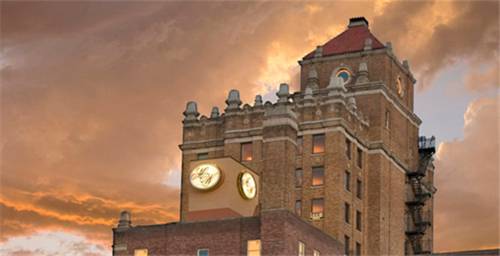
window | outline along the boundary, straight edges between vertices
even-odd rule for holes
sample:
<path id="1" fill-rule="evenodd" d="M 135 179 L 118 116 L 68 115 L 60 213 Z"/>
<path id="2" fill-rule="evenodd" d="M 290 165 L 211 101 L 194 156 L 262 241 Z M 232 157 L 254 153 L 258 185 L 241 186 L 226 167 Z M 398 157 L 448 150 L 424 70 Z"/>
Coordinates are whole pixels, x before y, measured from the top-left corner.
<path id="1" fill-rule="evenodd" d="M 400 76 L 399 75 L 396 81 L 397 91 L 399 96 L 402 97 L 404 94 L 403 80 L 402 80 Z"/>
<path id="2" fill-rule="evenodd" d="M 346 223 L 350 223 L 350 207 L 349 203 L 345 203 L 344 208 L 344 218 Z"/>
<path id="3" fill-rule="evenodd" d="M 322 217 L 323 217 L 324 205 L 324 199 L 322 198 L 316 198 L 311 200 L 311 217 L 314 219 L 318 219 Z"/>
<path id="4" fill-rule="evenodd" d="M 301 169 L 296 169 L 295 172 L 295 186 L 298 187 L 302 187 L 303 183 L 303 170 Z"/>
<path id="5" fill-rule="evenodd" d="M 362 169 L 363 157 L 362 151 L 359 147 L 357 150 L 357 157 L 358 155 L 357 161 L 358 159 L 357 164 L 360 169 L 361 167 Z"/>
<path id="6" fill-rule="evenodd" d="M 259 240 L 248 240 L 247 243 L 247 256 L 260 256 L 261 254 L 261 241 Z"/>
<path id="7" fill-rule="evenodd" d="M 350 172 L 346 170 L 344 176 L 344 182 L 345 188 L 347 191 L 351 191 L 350 188 L 350 181 L 351 177 Z"/>
<path id="8" fill-rule="evenodd" d="M 197 256 L 209 256 L 209 249 L 198 249 L 197 252 Z"/>
<path id="9" fill-rule="evenodd" d="M 146 249 L 138 249 L 134 250 L 134 256 L 148 256 L 148 250 Z"/>
<path id="10" fill-rule="evenodd" d="M 387 111 L 385 113 L 385 127 L 386 129 L 390 129 L 390 113 L 391 112 Z"/>
<path id="11" fill-rule="evenodd" d="M 349 246 L 350 248 L 350 237 L 346 235 L 344 237 L 344 253 L 345 255 L 349 255 L 350 253 Z"/>
<path id="12" fill-rule="evenodd" d="M 356 196 L 360 199 L 362 199 L 362 190 L 363 192 L 362 185 L 362 181 L 358 179 L 357 178 L 356 192 Z"/>
<path id="13" fill-rule="evenodd" d="M 208 153 L 201 153 L 197 154 L 197 159 L 200 160 L 208 159 Z"/>
<path id="14" fill-rule="evenodd" d="M 346 155 L 348 159 L 351 159 L 351 142 L 350 140 L 346 138 L 346 142 L 345 140 L 346 146 Z"/>
<path id="15" fill-rule="evenodd" d="M 320 186 L 324 184 L 324 169 L 321 165 L 320 167 L 313 167 L 312 172 L 312 186 Z"/>
<path id="16" fill-rule="evenodd" d="M 359 231 L 361 231 L 362 223 L 362 216 L 360 211 L 356 211 L 356 229 Z"/>
<path id="17" fill-rule="evenodd" d="M 336 74 L 337 77 L 341 77 L 344 83 L 345 84 L 349 82 L 351 78 L 351 74 L 348 69 L 342 68 L 344 69 L 340 69 Z"/>
<path id="18" fill-rule="evenodd" d="M 360 254 L 361 256 L 361 244 L 357 242 L 356 243 L 355 254 L 359 256 Z"/>
<path id="19" fill-rule="evenodd" d="M 314 154 L 319 153 L 323 153 L 325 149 L 325 135 L 323 134 L 315 134 L 317 135 L 313 135 L 313 146 L 312 153 Z"/>
<path id="20" fill-rule="evenodd" d="M 300 136 L 298 137 L 297 138 L 297 154 L 302 155 L 303 151 L 303 138 L 304 137 Z"/>
<path id="21" fill-rule="evenodd" d="M 244 143 L 242 144 L 241 145 L 241 161 L 252 161 L 253 157 L 253 152 L 252 143 Z"/>
<path id="22" fill-rule="evenodd" d="M 317 250 L 313 250 L 313 256 L 320 256 L 320 252 Z"/>
<path id="23" fill-rule="evenodd" d="M 299 241 L 298 246 L 298 256 L 305 256 L 305 245 L 304 243 Z"/>
<path id="24" fill-rule="evenodd" d="M 301 200 L 296 200 L 295 203 L 295 211 L 296 215 L 301 216 L 302 216 L 302 205 Z"/>

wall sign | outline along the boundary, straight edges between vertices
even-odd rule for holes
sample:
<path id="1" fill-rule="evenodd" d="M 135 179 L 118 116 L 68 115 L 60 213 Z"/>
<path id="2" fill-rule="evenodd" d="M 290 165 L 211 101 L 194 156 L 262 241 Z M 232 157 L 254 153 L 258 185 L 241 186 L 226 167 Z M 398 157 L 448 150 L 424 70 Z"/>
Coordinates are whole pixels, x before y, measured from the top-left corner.
<path id="1" fill-rule="evenodd" d="M 200 164 L 194 168 L 191 172 L 189 177 L 191 185 L 195 188 L 199 190 L 208 190 L 213 188 L 220 183 L 222 175 L 221 171 L 217 166 L 210 164 Z"/>
<path id="2" fill-rule="evenodd" d="M 243 172 L 239 174 L 238 179 L 238 186 L 241 196 L 246 199 L 251 199 L 255 198 L 257 190 L 257 188 L 255 180 L 253 176 L 248 172 Z"/>

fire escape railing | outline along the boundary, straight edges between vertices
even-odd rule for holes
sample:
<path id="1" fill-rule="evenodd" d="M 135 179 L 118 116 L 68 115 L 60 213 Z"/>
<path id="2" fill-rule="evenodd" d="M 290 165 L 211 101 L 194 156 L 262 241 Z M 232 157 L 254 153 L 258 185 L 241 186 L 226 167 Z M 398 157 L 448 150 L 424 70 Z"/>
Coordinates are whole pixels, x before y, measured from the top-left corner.
<path id="1" fill-rule="evenodd" d="M 435 139 L 434 136 L 429 138 L 423 137 L 419 137 L 418 145 L 419 147 L 419 163 L 417 169 L 409 172 L 407 174 L 411 190 L 407 190 L 407 195 L 406 204 L 408 208 L 408 218 L 406 222 L 406 231 L 407 241 L 405 245 L 407 252 L 413 252 L 413 254 L 428 254 L 432 252 L 432 241 L 423 239 L 426 231 L 432 224 L 432 211 L 422 211 L 426 201 L 427 200 L 432 197 L 433 192 L 431 187 L 424 183 L 422 179 L 426 176 L 426 173 L 432 163 L 435 150 Z"/>

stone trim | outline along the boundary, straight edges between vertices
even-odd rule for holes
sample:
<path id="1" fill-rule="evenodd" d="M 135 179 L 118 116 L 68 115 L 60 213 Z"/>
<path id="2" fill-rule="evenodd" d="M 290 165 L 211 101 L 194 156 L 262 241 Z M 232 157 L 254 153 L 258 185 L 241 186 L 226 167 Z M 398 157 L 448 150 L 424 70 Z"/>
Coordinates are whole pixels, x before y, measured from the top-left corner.
<path id="1" fill-rule="evenodd" d="M 263 139 L 264 144 L 265 143 L 269 142 L 284 141 L 288 141 L 295 145 L 296 147 L 297 145 L 296 141 L 292 140 L 290 137 L 284 136 L 280 136 L 282 137 L 275 137 L 267 139 Z"/>
<path id="2" fill-rule="evenodd" d="M 202 153 L 206 153 L 215 151 L 224 150 L 224 147 L 222 146 L 218 146 L 220 147 L 208 147 L 199 149 L 183 150 L 182 153 L 185 154 Z"/>
<path id="3" fill-rule="evenodd" d="M 298 126 L 296 121 L 292 120 L 291 118 L 283 117 L 281 118 L 271 118 L 263 121 L 263 127 L 277 126 L 286 125 L 290 126 L 296 130 L 298 130 Z"/>
<path id="4" fill-rule="evenodd" d="M 240 143 L 251 142 L 259 140 L 263 140 L 263 137 L 261 136 L 252 136 L 248 137 L 238 138 L 230 139 L 226 139 L 224 142 L 224 144 Z"/>

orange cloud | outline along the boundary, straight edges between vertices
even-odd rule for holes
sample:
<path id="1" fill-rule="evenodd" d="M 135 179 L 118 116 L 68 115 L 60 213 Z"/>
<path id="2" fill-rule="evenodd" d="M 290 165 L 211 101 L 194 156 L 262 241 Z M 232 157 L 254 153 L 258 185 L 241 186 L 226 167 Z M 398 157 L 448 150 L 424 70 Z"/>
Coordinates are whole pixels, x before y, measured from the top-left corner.
<path id="1" fill-rule="evenodd" d="M 269 93 L 281 80 L 290 81 L 293 88 L 298 88 L 296 60 L 342 30 L 350 17 L 365 15 L 370 21 L 372 30 L 383 39 L 393 41 L 399 57 L 409 59 L 420 80 L 425 80 L 459 58 L 494 62 L 498 40 L 498 3 L 462 2 L 453 3 L 385 1 L 369 2 L 262 3 L 144 2 L 88 2 L 68 3 L 3 1 L 1 5 L 2 55 L 0 60 L 2 153 L 1 171 L 1 240 L 53 229 L 77 233 L 97 243 L 110 245 L 110 229 L 122 209 L 132 210 L 134 223 L 155 223 L 176 220 L 179 196 L 178 187 L 165 186 L 172 172 L 180 169 L 181 114 L 187 100 L 196 100 L 201 113 L 208 114 L 212 106 L 224 107 L 223 103 L 229 89 L 238 88 L 244 101 L 251 102 L 256 93 Z M 482 77 L 476 71 L 469 76 L 476 81 Z M 444 157 L 441 165 L 454 160 Z M 439 191 L 445 195 L 447 183 Z"/>
<path id="2" fill-rule="evenodd" d="M 499 227 L 500 223 L 499 218 L 499 160 L 498 156 L 499 148 L 498 124 L 499 116 L 498 110 L 500 97 L 495 98 L 483 98 L 472 102 L 464 115 L 465 123 L 463 140 L 441 143 L 438 149 L 435 162 L 436 169 L 435 182 L 438 189 L 435 202 L 435 247 L 436 251 L 463 250 L 478 248 L 491 248 L 500 246 Z"/>

